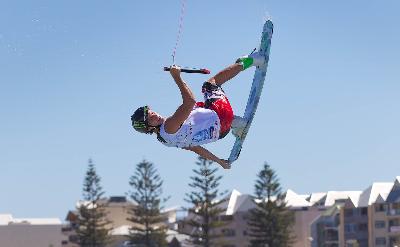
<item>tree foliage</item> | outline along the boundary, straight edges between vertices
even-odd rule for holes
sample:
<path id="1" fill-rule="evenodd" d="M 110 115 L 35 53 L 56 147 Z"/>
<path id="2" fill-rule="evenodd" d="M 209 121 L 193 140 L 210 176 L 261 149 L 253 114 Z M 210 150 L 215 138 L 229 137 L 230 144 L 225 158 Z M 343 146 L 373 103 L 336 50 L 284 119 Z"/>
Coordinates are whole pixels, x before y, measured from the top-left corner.
<path id="1" fill-rule="evenodd" d="M 78 226 L 77 233 L 80 246 L 85 247 L 101 247 L 106 246 L 109 241 L 108 233 L 110 229 L 106 227 L 110 223 L 106 217 L 105 206 L 104 202 L 107 201 L 103 198 L 104 192 L 100 184 L 101 178 L 97 174 L 93 161 L 90 159 L 88 163 L 88 167 L 84 181 L 83 190 L 83 200 L 78 208 Z"/>
<path id="2" fill-rule="evenodd" d="M 131 177 L 129 183 L 132 189 L 129 193 L 130 198 L 137 204 L 130 211 L 130 218 L 127 219 L 134 223 L 130 230 L 130 238 L 133 243 L 137 244 L 141 244 L 147 247 L 151 247 L 166 246 L 166 234 L 165 217 L 161 214 L 162 204 L 167 200 L 161 198 L 162 194 L 162 186 L 163 182 L 157 171 L 152 163 L 151 163 L 144 160 L 137 165 L 134 173 Z"/>
<path id="3" fill-rule="evenodd" d="M 286 247 L 292 245 L 294 240 L 291 228 L 294 223 L 294 215 L 287 207 L 284 198 L 285 196 L 282 192 L 279 181 L 275 172 L 267 163 L 265 163 L 262 170 L 258 173 L 254 188 L 256 208 L 250 210 L 249 221 L 248 219 L 249 233 L 251 246 L 256 247 L 267 246 L 272 247 Z"/>
<path id="4" fill-rule="evenodd" d="M 212 246 L 217 246 L 217 242 L 220 235 L 213 230 L 224 225 L 224 223 L 218 219 L 219 217 L 225 210 L 219 206 L 226 200 L 216 200 L 221 197 L 226 193 L 219 194 L 219 183 L 222 178 L 223 177 L 216 174 L 218 169 L 212 167 L 214 166 L 213 162 L 205 159 L 199 156 L 196 164 L 198 169 L 193 169 L 194 176 L 190 177 L 191 183 L 188 185 L 194 190 L 186 194 L 185 201 L 189 202 L 192 206 L 189 210 L 189 216 L 188 224 L 195 229 L 190 236 L 191 240 L 194 245 L 207 247 Z"/>

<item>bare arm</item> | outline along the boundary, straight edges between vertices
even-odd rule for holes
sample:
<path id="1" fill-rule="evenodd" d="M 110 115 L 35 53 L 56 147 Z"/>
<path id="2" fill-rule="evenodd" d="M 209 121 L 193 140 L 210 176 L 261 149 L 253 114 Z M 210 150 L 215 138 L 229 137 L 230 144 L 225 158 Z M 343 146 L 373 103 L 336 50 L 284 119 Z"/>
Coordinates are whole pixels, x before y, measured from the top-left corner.
<path id="1" fill-rule="evenodd" d="M 229 169 L 230 167 L 230 165 L 228 161 L 219 158 L 212 153 L 206 149 L 200 146 L 194 146 L 192 147 L 186 147 L 182 149 L 184 149 L 192 151 L 204 158 L 216 162 L 221 165 L 224 169 Z"/>
<path id="2" fill-rule="evenodd" d="M 194 106 L 196 102 L 194 94 L 181 77 L 180 74 L 180 68 L 176 66 L 172 66 L 170 70 L 171 76 L 172 76 L 180 91 L 182 98 L 183 103 L 179 106 L 174 114 L 170 117 L 166 119 L 165 124 L 165 129 L 167 133 L 171 134 L 176 133 L 184 121 L 186 120 Z"/>

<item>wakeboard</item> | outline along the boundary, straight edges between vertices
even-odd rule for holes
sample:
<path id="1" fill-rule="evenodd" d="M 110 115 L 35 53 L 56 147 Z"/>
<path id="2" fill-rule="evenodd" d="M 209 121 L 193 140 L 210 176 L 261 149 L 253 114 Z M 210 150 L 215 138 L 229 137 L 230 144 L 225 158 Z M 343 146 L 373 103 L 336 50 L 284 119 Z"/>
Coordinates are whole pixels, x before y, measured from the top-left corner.
<path id="1" fill-rule="evenodd" d="M 243 117 L 239 120 L 242 122 L 242 127 L 240 132 L 235 134 L 236 139 L 232 149 L 228 160 L 230 164 L 237 160 L 239 156 L 244 142 L 254 117 L 260 98 L 266 75 L 269 58 L 271 43 L 272 36 L 273 32 L 273 24 L 271 20 L 267 20 L 264 25 L 262 34 L 261 39 L 261 43 L 258 52 L 265 57 L 265 62 L 262 66 L 257 66 L 255 72 L 249 96 Z"/>

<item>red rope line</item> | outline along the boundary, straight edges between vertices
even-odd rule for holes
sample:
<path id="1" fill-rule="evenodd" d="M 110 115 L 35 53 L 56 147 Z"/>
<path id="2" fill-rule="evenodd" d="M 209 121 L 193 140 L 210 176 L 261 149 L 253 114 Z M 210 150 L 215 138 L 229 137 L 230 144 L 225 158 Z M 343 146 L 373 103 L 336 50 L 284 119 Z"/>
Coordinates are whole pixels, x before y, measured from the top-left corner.
<path id="1" fill-rule="evenodd" d="M 175 64 L 175 58 L 178 45 L 178 44 L 180 40 L 181 35 L 183 27 L 183 23 L 185 11 L 185 8 L 186 0 L 181 0 L 181 11 L 179 21 L 179 25 L 176 40 L 175 46 L 174 46 L 172 54 L 173 64 Z"/>

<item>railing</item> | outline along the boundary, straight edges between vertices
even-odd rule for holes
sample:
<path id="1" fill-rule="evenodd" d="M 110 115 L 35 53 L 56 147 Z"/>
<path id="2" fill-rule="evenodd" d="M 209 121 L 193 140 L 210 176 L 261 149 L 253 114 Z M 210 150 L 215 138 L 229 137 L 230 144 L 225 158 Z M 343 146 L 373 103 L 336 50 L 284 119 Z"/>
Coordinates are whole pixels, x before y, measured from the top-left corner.
<path id="1" fill-rule="evenodd" d="M 395 216 L 399 215 L 400 217 L 400 209 L 391 209 L 388 211 L 388 215 L 391 216 Z"/>
<path id="2" fill-rule="evenodd" d="M 391 226 L 389 230 L 391 232 L 400 232 L 400 226 Z"/>
<path id="3" fill-rule="evenodd" d="M 329 241 L 330 242 L 335 242 L 339 241 L 339 237 L 337 236 L 327 236 L 324 238 L 326 243 L 327 242 Z"/>

